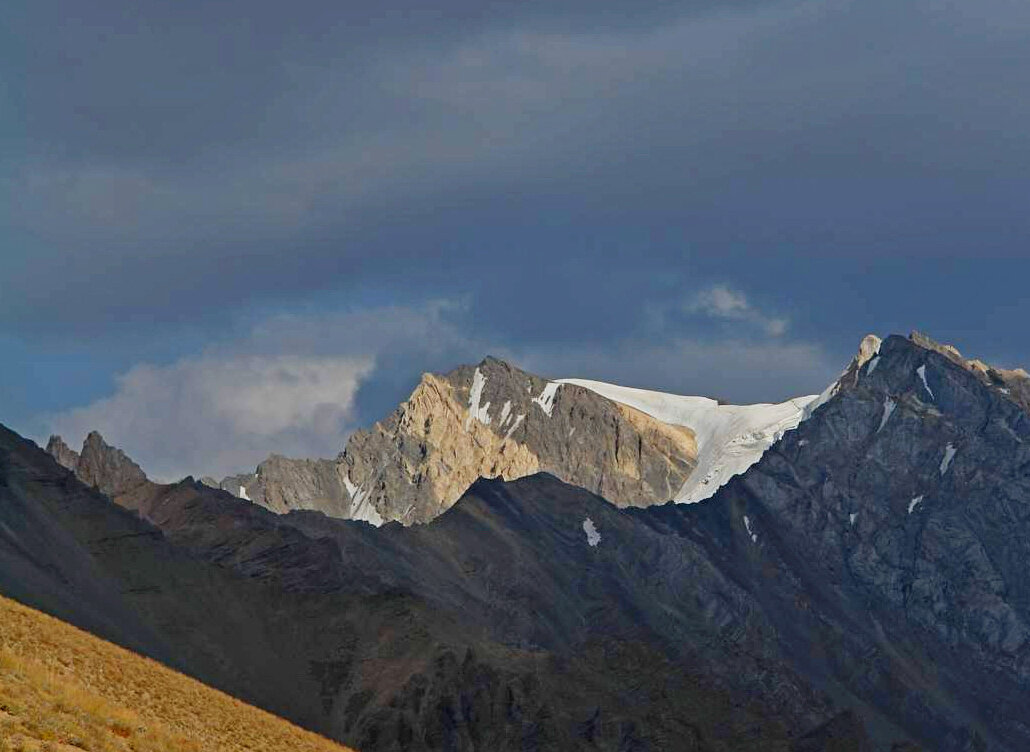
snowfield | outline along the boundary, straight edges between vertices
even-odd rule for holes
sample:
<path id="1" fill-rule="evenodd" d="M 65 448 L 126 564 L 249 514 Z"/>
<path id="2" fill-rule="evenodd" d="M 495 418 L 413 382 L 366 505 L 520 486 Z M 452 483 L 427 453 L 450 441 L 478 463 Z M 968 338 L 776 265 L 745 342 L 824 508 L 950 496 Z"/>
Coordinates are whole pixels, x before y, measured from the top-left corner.
<path id="1" fill-rule="evenodd" d="M 582 379 L 561 379 L 557 383 L 570 384 L 586 388 L 606 398 L 639 410 L 665 423 L 687 427 L 694 432 L 698 447 L 698 465 L 673 500 L 682 503 L 694 503 L 709 497 L 732 477 L 745 471 L 785 432 L 796 427 L 806 415 L 805 408 L 818 399 L 819 395 L 810 395 L 791 399 L 779 404 L 725 405 L 707 397 L 683 396 Z"/>

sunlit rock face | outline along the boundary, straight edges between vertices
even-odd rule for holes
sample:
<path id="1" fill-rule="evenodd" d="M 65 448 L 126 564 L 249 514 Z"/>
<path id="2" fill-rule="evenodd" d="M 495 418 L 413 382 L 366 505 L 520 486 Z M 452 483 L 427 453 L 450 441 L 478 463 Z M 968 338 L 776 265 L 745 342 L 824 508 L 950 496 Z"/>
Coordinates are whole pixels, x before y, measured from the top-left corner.
<path id="1" fill-rule="evenodd" d="M 481 477 L 513 480 L 542 470 L 597 493 L 619 505 L 645 506 L 674 499 L 697 463 L 697 445 L 690 427 L 668 424 L 630 406 L 609 399 L 583 387 L 544 380 L 492 357 L 475 366 L 464 366 L 445 374 L 425 374 L 408 399 L 385 419 L 352 435 L 343 452 L 333 460 L 295 460 L 272 455 L 254 473 L 228 477 L 217 486 L 280 513 L 296 509 L 318 510 L 335 517 L 363 520 L 377 525 L 394 520 L 407 524 L 427 522 L 449 508 L 474 481 Z"/>
<path id="2" fill-rule="evenodd" d="M 620 506 L 643 506 L 672 500 L 696 464 L 697 449 L 692 430 L 667 424 L 640 411 L 605 398 L 582 387 L 547 381 L 490 357 L 477 366 L 460 368 L 442 376 L 425 374 L 409 399 L 385 420 L 353 436 L 338 461 L 340 471 L 357 499 L 371 503 L 382 517 L 407 523 L 428 521 L 450 507 L 478 477 L 511 480 L 542 471 L 592 491 Z"/>

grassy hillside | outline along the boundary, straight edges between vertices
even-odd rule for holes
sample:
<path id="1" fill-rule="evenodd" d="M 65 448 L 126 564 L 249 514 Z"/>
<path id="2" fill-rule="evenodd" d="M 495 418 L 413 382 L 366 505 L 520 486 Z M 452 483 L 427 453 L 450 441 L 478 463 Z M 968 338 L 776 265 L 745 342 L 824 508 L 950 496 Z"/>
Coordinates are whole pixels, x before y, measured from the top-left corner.
<path id="1" fill-rule="evenodd" d="M 345 748 L 133 653 L 16 602 L 0 597 L 0 752 L 47 750 L 58 752 L 85 750 L 92 752 L 203 752 L 216 750 L 345 752 Z"/>

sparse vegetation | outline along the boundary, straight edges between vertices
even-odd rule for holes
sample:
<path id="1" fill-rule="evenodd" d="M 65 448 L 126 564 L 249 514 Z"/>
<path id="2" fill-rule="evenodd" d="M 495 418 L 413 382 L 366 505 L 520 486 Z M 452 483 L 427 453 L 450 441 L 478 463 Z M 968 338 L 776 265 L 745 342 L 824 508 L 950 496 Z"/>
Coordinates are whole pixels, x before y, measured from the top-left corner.
<path id="1" fill-rule="evenodd" d="M 173 671 L 164 666 L 6 598 L 0 597 L 0 752 L 204 752 L 216 750 L 346 752 L 343 747 Z"/>

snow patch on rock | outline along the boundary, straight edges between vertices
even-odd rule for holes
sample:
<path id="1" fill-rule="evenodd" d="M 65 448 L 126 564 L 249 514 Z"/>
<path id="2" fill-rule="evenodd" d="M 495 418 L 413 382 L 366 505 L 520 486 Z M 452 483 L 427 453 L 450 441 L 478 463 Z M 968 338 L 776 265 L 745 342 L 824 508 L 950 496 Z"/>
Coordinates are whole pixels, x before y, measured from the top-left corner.
<path id="1" fill-rule="evenodd" d="M 948 443 L 945 448 L 944 455 L 940 465 L 940 475 L 943 476 L 947 471 L 957 451 L 953 444 Z"/>
<path id="2" fill-rule="evenodd" d="M 342 480 L 347 491 L 351 498 L 349 519 L 366 522 L 377 527 L 383 525 L 385 521 L 371 502 L 369 495 L 363 487 L 355 486 L 348 475 L 343 475 Z"/>
<path id="3" fill-rule="evenodd" d="M 912 514 L 913 512 L 924 499 L 924 495 L 919 495 L 911 500 L 908 506 L 908 514 Z"/>
<path id="4" fill-rule="evenodd" d="M 884 403 L 883 407 L 884 411 L 881 421 L 877 430 L 877 434 L 884 428 L 895 409 L 897 404 L 895 400 L 889 396 L 884 398 Z"/>
<path id="5" fill-rule="evenodd" d="M 239 489 L 238 497 L 244 500 L 253 501 L 248 495 L 246 490 L 244 486 L 240 484 Z"/>
<path id="6" fill-rule="evenodd" d="M 357 488 L 353 483 L 349 477 L 349 475 L 344 475 L 342 479 L 345 487 L 350 497 L 353 499 L 357 490 Z"/>
<path id="7" fill-rule="evenodd" d="M 588 545 L 592 547 L 596 547 L 602 538 L 596 528 L 594 523 L 591 518 L 587 517 L 582 524 L 582 527 L 586 535 Z"/>
<path id="8" fill-rule="evenodd" d="M 756 543 L 758 538 L 756 533 L 752 530 L 751 522 L 748 516 L 744 514 L 743 519 L 748 536 L 751 538 L 752 542 Z"/>
<path id="9" fill-rule="evenodd" d="M 532 402 L 538 405 L 549 418 L 552 414 L 554 403 L 554 399 L 562 382 L 548 382 L 539 396 L 532 399 Z"/>
<path id="10" fill-rule="evenodd" d="M 367 498 L 367 494 L 363 494 L 360 503 L 356 506 L 352 505 L 350 512 L 350 519 L 366 522 L 376 527 L 384 525 L 384 520 L 372 504 Z"/>
<path id="11" fill-rule="evenodd" d="M 470 429 L 472 419 L 477 420 L 485 425 L 489 425 L 491 421 L 488 411 L 491 403 L 487 402 L 483 405 L 480 405 L 483 389 L 487 381 L 478 367 L 475 370 L 469 396 L 469 411 L 465 421 L 465 427 L 466 431 Z"/>
<path id="12" fill-rule="evenodd" d="M 525 414 L 519 414 L 505 434 L 505 440 L 509 439 L 525 418 Z"/>
<path id="13" fill-rule="evenodd" d="M 922 382 L 923 386 L 929 395 L 931 400 L 936 400 L 933 392 L 929 386 L 926 377 L 926 368 L 925 364 L 917 368 L 917 372 Z"/>

